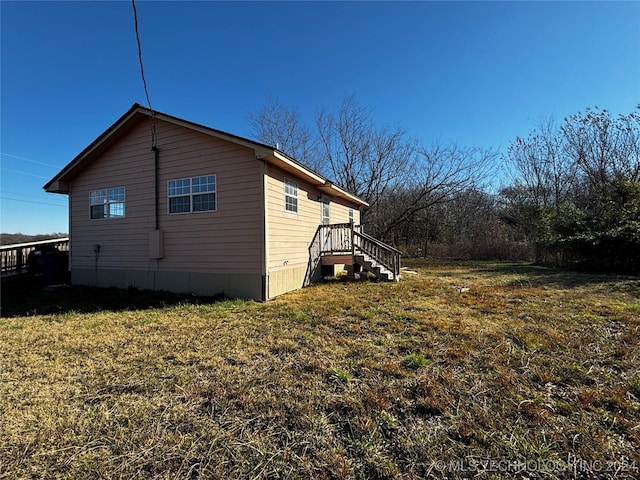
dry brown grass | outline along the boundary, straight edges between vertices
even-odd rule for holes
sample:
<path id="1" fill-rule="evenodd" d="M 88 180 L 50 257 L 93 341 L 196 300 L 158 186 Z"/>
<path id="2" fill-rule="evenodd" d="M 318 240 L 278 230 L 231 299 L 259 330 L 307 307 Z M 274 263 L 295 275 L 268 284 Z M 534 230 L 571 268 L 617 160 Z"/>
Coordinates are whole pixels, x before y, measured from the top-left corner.
<path id="1" fill-rule="evenodd" d="M 19 292 L 3 285 L 3 315 L 0 325 L 0 478 L 471 478 L 637 478 L 640 458 L 640 279 L 565 273 L 518 264 L 412 264 L 418 275 L 405 275 L 400 283 L 331 283 L 288 294 L 266 304 L 237 301 L 210 303 L 127 292 L 74 289 L 18 301 Z"/>

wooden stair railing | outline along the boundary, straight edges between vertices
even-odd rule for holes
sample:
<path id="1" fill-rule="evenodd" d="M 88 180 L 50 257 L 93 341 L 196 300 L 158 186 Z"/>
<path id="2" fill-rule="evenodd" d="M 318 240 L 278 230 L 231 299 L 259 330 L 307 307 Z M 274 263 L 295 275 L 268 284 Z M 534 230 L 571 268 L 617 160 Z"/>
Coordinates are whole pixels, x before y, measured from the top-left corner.
<path id="1" fill-rule="evenodd" d="M 400 270 L 400 266 L 401 252 L 398 250 L 363 232 L 359 232 L 353 231 L 353 235 L 354 239 L 353 244 L 354 252 L 362 252 L 366 254 L 376 262 L 388 269 L 391 273 L 395 281 L 399 280 Z"/>
<path id="2" fill-rule="evenodd" d="M 398 281 L 400 273 L 400 264 L 401 252 L 398 250 L 363 232 L 360 226 L 349 223 L 333 224 L 319 225 L 309 246 L 309 260 L 305 282 L 305 286 L 319 279 L 322 256 L 338 254 L 350 254 L 355 261 L 356 255 L 363 254 L 367 256 L 390 273 L 393 280 Z"/>

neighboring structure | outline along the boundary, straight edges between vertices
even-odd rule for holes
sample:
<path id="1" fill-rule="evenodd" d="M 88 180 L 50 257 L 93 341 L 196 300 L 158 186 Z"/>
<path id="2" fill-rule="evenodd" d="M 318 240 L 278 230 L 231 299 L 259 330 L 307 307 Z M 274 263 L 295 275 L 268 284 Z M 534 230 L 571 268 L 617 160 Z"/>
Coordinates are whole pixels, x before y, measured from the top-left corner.
<path id="1" fill-rule="evenodd" d="M 231 297 L 265 300 L 306 285 L 319 276 L 320 265 L 341 263 L 351 265 L 358 262 L 386 279 L 398 279 L 400 257 L 394 253 L 388 270 L 364 254 L 370 252 L 367 242 L 374 241 L 377 248 L 390 249 L 354 228 L 360 221 L 360 210 L 366 203 L 272 147 L 135 105 L 44 186 L 46 192 L 69 194 L 70 266 L 72 283 L 189 292 L 204 295 L 223 293 Z M 152 149 L 152 125 L 157 141 Z"/>

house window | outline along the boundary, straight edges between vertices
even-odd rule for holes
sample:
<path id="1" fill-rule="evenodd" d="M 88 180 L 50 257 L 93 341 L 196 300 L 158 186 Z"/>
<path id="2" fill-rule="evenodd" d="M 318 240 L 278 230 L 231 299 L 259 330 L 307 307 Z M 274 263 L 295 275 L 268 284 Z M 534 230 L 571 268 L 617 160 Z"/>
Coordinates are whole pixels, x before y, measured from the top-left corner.
<path id="1" fill-rule="evenodd" d="M 349 207 L 348 213 L 349 223 L 354 223 L 354 209 L 351 207 Z"/>
<path id="2" fill-rule="evenodd" d="M 216 211 L 216 175 L 207 176 L 170 180 L 168 181 L 168 193 L 169 213 L 187 213 L 209 211 Z"/>
<path id="3" fill-rule="evenodd" d="M 285 178 L 284 184 L 285 200 L 285 209 L 287 212 L 298 213 L 298 188 L 297 183 L 291 180 Z"/>
<path id="4" fill-rule="evenodd" d="M 327 197 L 322 197 L 322 224 L 330 224 L 330 199 Z"/>
<path id="5" fill-rule="evenodd" d="M 125 187 L 114 187 L 116 188 L 101 189 L 90 192 L 90 219 L 97 219 L 120 218 L 125 217 Z"/>

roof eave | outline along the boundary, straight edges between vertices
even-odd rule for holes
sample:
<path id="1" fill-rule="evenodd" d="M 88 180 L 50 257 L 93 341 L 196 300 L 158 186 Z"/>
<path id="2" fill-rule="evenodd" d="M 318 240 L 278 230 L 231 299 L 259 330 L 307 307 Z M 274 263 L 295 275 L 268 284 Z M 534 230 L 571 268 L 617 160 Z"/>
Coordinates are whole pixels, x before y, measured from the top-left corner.
<path id="1" fill-rule="evenodd" d="M 288 167 L 286 169 L 295 171 L 299 175 L 304 177 L 314 185 L 320 185 L 325 183 L 326 179 L 311 170 L 279 151 L 274 149 L 269 152 L 269 156 L 270 156 L 277 161 L 272 163 L 278 163 L 282 166 Z"/>
<path id="2" fill-rule="evenodd" d="M 326 183 L 318 188 L 322 191 L 328 194 L 332 195 L 337 196 L 351 202 L 358 204 L 363 207 L 368 207 L 369 203 L 350 193 L 338 186 L 327 180 Z"/>
<path id="3" fill-rule="evenodd" d="M 44 187 L 47 193 L 69 194 L 69 186 L 67 182 L 60 180 L 52 180 Z"/>
<path id="4" fill-rule="evenodd" d="M 368 203 L 334 184 L 328 180 L 284 153 L 273 147 L 241 137 L 152 110 L 135 103 L 128 111 L 98 137 L 68 164 L 43 187 L 48 193 L 69 193 L 69 180 L 75 171 L 83 167 L 84 163 L 101 147 L 116 135 L 122 133 L 122 128 L 128 124 L 138 115 L 150 116 L 175 124 L 243 146 L 254 150 L 257 159 L 263 159 L 290 172 L 304 179 L 322 191 L 362 206 L 368 206 Z"/>
<path id="5" fill-rule="evenodd" d="M 352 202 L 361 206 L 369 206 L 368 203 L 331 182 L 278 150 L 271 150 L 263 156 L 270 158 L 272 163 L 283 168 L 287 171 L 293 171 L 298 176 L 303 178 L 321 191 L 329 195 L 336 196 L 348 201 Z"/>

